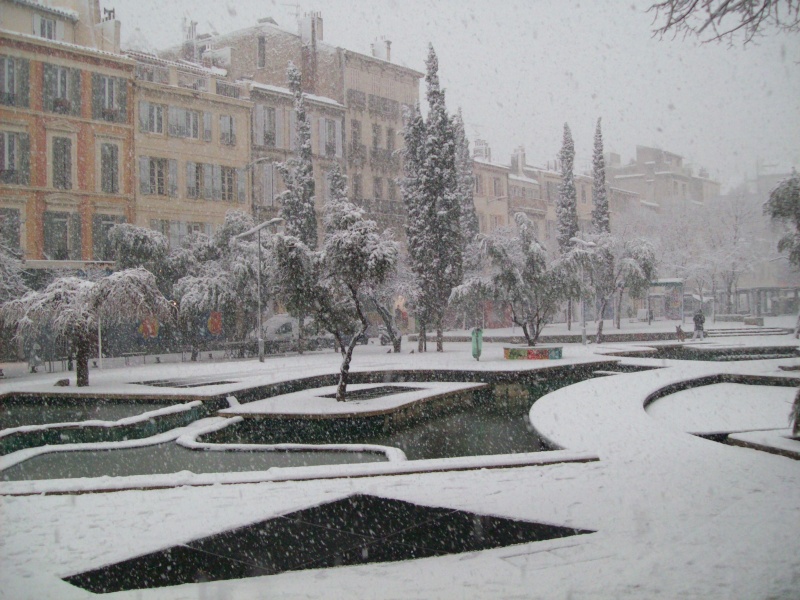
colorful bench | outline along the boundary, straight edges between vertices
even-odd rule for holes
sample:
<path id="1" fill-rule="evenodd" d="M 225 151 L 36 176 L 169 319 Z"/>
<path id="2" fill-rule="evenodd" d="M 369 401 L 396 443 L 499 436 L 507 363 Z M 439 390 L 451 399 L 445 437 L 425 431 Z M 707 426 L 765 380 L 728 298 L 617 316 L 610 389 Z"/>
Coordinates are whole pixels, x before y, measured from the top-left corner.
<path id="1" fill-rule="evenodd" d="M 561 359 L 563 346 L 542 345 L 537 347 L 517 346 L 504 347 L 504 358 L 511 360 L 538 360 Z"/>

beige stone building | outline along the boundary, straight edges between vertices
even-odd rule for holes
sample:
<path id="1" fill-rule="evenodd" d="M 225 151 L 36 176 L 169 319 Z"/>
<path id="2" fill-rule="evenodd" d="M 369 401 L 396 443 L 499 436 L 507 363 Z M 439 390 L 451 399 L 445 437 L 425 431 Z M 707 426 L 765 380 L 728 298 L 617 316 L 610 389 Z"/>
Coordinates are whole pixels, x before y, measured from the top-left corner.
<path id="1" fill-rule="evenodd" d="M 485 141 L 478 139 L 474 145 L 473 173 L 475 184 L 473 199 L 481 233 L 491 233 L 498 229 L 509 225 L 509 208 L 510 204 L 509 189 L 509 166 L 492 163 L 491 149 Z"/>
<path id="2" fill-rule="evenodd" d="M 384 227 L 392 227 L 399 238 L 404 237 L 405 215 L 397 181 L 402 174 L 399 152 L 402 147 L 403 108 L 412 106 L 418 99 L 421 73 L 391 63 L 391 44 L 387 41 L 375 42 L 372 57 L 324 43 L 322 16 L 313 12 L 299 19 L 297 34 L 282 29 L 270 18 L 261 19 L 252 27 L 219 36 L 195 35 L 190 24 L 185 44 L 161 54 L 168 58 L 200 61 L 207 65 L 226 69 L 228 81 L 248 86 L 255 108 L 253 114 L 253 158 L 259 161 L 254 180 L 255 205 L 263 204 L 265 217 L 278 210 L 274 198 L 282 189 L 282 180 L 270 163 L 283 161 L 291 151 L 293 109 L 288 95 L 286 70 L 290 62 L 301 69 L 310 119 L 318 209 L 320 215 L 327 187 L 326 172 L 337 161 L 349 177 L 350 197 L 366 209 L 368 215 Z M 270 134 L 260 135 L 262 119 L 269 132 L 275 129 L 274 144 Z"/>
<path id="3" fill-rule="evenodd" d="M 689 203 L 697 203 L 702 204 L 720 194 L 720 183 L 710 179 L 707 172 L 701 168 L 696 175 L 691 167 L 684 164 L 683 157 L 671 152 L 644 146 L 636 146 L 636 157 L 627 165 L 622 165 L 618 154 L 609 153 L 606 163 L 608 181 L 611 186 L 638 194 L 642 204 L 660 212 L 673 209 Z"/>
<path id="4" fill-rule="evenodd" d="M 167 61 L 148 54 L 128 52 L 128 57 L 135 61 L 135 172 L 136 224 L 158 230 L 168 237 L 171 247 L 178 247 L 185 236 L 193 232 L 211 233 L 224 221 L 225 213 L 234 208 L 250 213 L 250 117 L 252 105 L 242 87 L 228 82 L 223 70 Z"/>
<path id="5" fill-rule="evenodd" d="M 98 0 L 62 0 L 45 5 L 34 2 L 2 0 L 0 7 L 0 199 L 0 231 L 5 245 L 22 253 L 28 268 L 84 268 L 89 262 L 112 260 L 106 233 L 113 224 L 134 219 L 133 122 L 133 84 L 134 62 L 119 54 L 119 24 L 110 13 L 101 14 Z"/>

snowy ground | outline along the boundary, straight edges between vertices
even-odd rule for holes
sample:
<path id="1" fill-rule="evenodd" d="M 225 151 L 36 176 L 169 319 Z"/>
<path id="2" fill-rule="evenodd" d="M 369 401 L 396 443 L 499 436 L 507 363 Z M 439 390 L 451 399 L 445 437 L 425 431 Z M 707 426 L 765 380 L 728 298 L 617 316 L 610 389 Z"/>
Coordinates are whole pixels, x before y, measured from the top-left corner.
<path id="1" fill-rule="evenodd" d="M 766 396 L 762 412 L 754 395 L 696 393 L 696 397 L 667 396 L 654 404 L 675 418 L 693 407 L 717 404 L 714 410 L 696 409 L 692 426 L 647 414 L 643 402 L 661 387 L 687 379 L 722 373 L 744 373 L 785 377 L 799 374 L 777 368 L 800 364 L 798 359 L 717 363 L 625 358 L 629 362 L 668 368 L 590 380 L 547 395 L 534 405 L 529 416 L 538 431 L 573 455 L 597 456 L 599 461 L 375 476 L 239 483 L 81 494 L 14 496 L 0 483 L 0 598 L 86 598 L 90 593 L 61 581 L 62 577 L 356 493 L 366 493 L 418 503 L 594 530 L 594 534 L 421 560 L 293 572 L 280 575 L 111 594 L 115 598 L 606 598 L 799 598 L 800 583 L 800 462 L 750 449 L 725 446 L 686 434 L 697 425 L 716 428 L 719 409 L 736 408 L 737 424 L 767 416 L 772 425 L 780 412 Z M 91 371 L 91 394 L 125 393 L 206 396 L 298 377 L 334 372 L 340 359 L 333 352 L 224 363 L 151 365 Z M 468 344 L 451 343 L 444 353 L 407 354 L 413 346 L 407 344 L 401 357 L 378 346 L 357 349 L 352 370 L 403 369 L 507 370 L 603 360 L 597 353 L 634 347 L 628 344 L 594 346 L 566 345 L 562 361 L 503 361 L 501 345 L 485 344 L 480 363 L 472 359 Z M 61 374 L 19 375 L 0 383 L 0 391 L 50 391 Z M 134 382 L 173 378 L 207 378 L 212 375 L 231 384 L 187 389 L 152 388 Z M 703 346 L 798 345 L 793 335 L 711 339 Z M 170 478 L 179 487 L 188 477 L 184 472 Z"/>

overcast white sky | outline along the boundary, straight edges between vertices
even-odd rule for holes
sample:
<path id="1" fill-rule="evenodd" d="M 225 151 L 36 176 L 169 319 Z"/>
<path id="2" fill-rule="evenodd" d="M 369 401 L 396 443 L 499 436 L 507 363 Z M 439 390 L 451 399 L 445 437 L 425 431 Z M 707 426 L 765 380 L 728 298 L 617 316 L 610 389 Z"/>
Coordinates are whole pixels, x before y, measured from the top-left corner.
<path id="1" fill-rule="evenodd" d="M 225 32 L 254 24 L 258 18 L 271 16 L 285 29 L 296 32 L 295 11 L 322 11 L 325 42 L 369 54 L 371 42 L 380 36 L 392 40 L 392 61 L 424 72 L 428 41 L 433 43 L 439 57 L 439 73 L 451 110 L 462 107 L 470 139 L 481 138 L 490 142 L 494 162 L 508 163 L 513 147 L 525 145 L 529 163 L 543 165 L 554 158 L 560 149 L 564 121 L 570 123 L 576 147 L 576 169 L 589 169 L 596 118 L 602 116 L 606 150 L 620 153 L 624 163 L 634 156 L 636 144 L 656 146 L 683 155 L 692 165 L 704 167 L 727 188 L 755 175 L 757 160 L 786 172 L 793 166 L 800 166 L 800 35 L 769 34 L 749 46 L 699 43 L 692 39 L 659 40 L 651 36 L 652 16 L 646 12 L 649 0 L 609 0 L 580 2 L 571 0 L 298 0 L 292 4 L 273 0 L 103 0 L 104 7 L 114 7 L 121 22 L 123 43 L 138 29 L 157 49 L 180 42 L 183 16 L 199 21 L 198 32 Z"/>

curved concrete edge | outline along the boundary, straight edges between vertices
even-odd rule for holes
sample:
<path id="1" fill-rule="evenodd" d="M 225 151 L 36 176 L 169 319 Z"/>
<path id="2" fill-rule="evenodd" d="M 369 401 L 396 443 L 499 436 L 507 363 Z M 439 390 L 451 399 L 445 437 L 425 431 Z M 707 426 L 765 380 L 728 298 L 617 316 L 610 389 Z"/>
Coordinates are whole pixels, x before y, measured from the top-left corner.
<path id="1" fill-rule="evenodd" d="M 0 483 L 0 495 L 12 496 L 89 493 L 100 493 L 130 490 L 146 490 L 192 486 L 202 486 L 255 483 L 279 483 L 283 482 L 425 474 L 442 472 L 546 466 L 568 463 L 584 463 L 595 462 L 599 459 L 595 454 L 571 451 L 553 451 L 515 454 L 408 461 L 282 468 L 275 467 L 265 471 L 228 473 L 195 474 L 188 471 L 173 474 L 120 477 L 5 482 Z"/>

